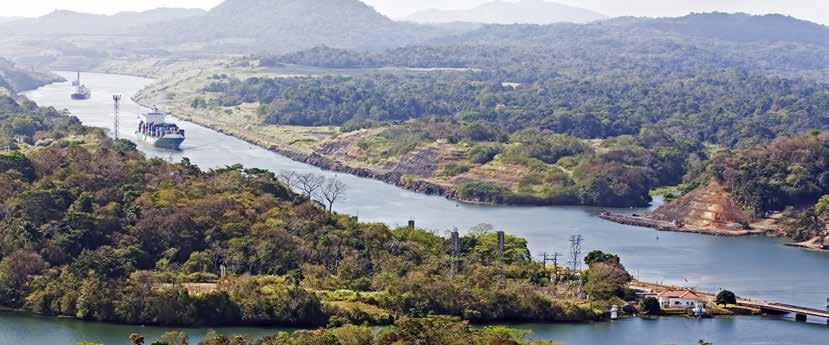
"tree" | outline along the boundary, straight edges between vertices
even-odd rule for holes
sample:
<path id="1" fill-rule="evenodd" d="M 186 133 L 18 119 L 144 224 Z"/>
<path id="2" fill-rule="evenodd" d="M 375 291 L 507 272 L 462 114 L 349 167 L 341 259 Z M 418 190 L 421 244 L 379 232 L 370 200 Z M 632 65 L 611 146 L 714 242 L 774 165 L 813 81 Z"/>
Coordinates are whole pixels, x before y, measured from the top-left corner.
<path id="1" fill-rule="evenodd" d="M 829 217 L 829 195 L 824 195 L 824 196 L 820 198 L 820 199 L 816 205 L 816 210 L 819 216 L 824 217 Z"/>
<path id="2" fill-rule="evenodd" d="M 333 207 L 335 202 L 341 197 L 345 194 L 348 188 L 346 184 L 335 178 L 327 179 L 326 178 L 326 182 L 322 185 L 321 189 L 321 193 L 323 198 L 327 203 L 329 212 L 333 212 Z"/>
<path id="3" fill-rule="evenodd" d="M 625 289 L 632 277 L 627 273 L 622 265 L 614 262 L 598 262 L 591 264 L 585 276 L 585 283 L 584 290 L 592 299 L 605 300 L 615 297 L 624 297 Z"/>
<path id="4" fill-rule="evenodd" d="M 114 147 L 116 151 L 122 154 L 130 153 L 132 152 L 136 152 L 137 150 L 137 145 L 131 141 L 124 139 L 118 139 L 115 143 Z"/>
<path id="5" fill-rule="evenodd" d="M 193 252 L 190 256 L 186 263 L 182 267 L 185 272 L 189 273 L 210 272 L 214 272 L 215 268 L 214 261 L 209 252 Z"/>
<path id="6" fill-rule="evenodd" d="M 792 217 L 785 219 L 782 223 L 782 228 L 790 238 L 796 241 L 805 241 L 821 235 L 825 232 L 826 226 L 822 218 L 817 212 L 815 208 L 811 208 L 804 211 L 798 212 Z"/>
<path id="7" fill-rule="evenodd" d="M 494 226 L 490 224 L 481 223 L 474 226 L 467 231 L 467 236 L 471 238 L 475 241 L 477 241 L 485 235 L 493 231 L 494 231 Z"/>
<path id="8" fill-rule="evenodd" d="M 731 291 L 727 290 L 722 290 L 724 291 L 719 292 L 717 296 L 716 297 L 716 304 L 721 305 L 736 304 L 737 302 L 737 298 L 735 294 Z"/>
<path id="9" fill-rule="evenodd" d="M 240 336 L 230 337 L 221 335 L 212 330 L 211 330 L 199 344 L 200 345 L 249 345 L 253 343 L 248 338 Z"/>
<path id="10" fill-rule="evenodd" d="M 371 328 L 364 326 L 347 325 L 336 330 L 335 333 L 338 344 L 343 345 L 372 345 L 373 336 Z"/>
<path id="11" fill-rule="evenodd" d="M 129 340 L 131 345 L 143 345 L 145 340 L 143 336 L 139 334 L 135 333 L 133 333 L 129 335 Z"/>
<path id="12" fill-rule="evenodd" d="M 277 179 L 289 188 L 294 189 L 298 188 L 298 179 L 299 175 L 296 172 L 287 170 L 283 170 L 278 173 Z"/>
<path id="13" fill-rule="evenodd" d="M 618 256 L 611 254 L 598 250 L 594 250 L 589 253 L 584 259 L 585 263 L 589 266 L 595 263 L 603 263 L 607 262 L 614 263 L 619 263 L 620 259 Z"/>
<path id="14" fill-rule="evenodd" d="M 313 200 L 316 193 L 322 186 L 325 180 L 323 176 L 316 175 L 312 173 L 305 174 L 297 175 L 297 184 L 299 188 L 304 194 L 307 198 Z"/>
<path id="15" fill-rule="evenodd" d="M 162 334 L 160 338 L 168 345 L 188 345 L 189 337 L 184 332 L 176 331 L 170 331 Z"/>
<path id="16" fill-rule="evenodd" d="M 46 268 L 46 264 L 38 253 L 20 250 L 0 261 L 0 279 L 4 282 L 10 283 L 14 286 L 21 286 L 28 280 L 30 276 L 37 274 Z"/>
<path id="17" fill-rule="evenodd" d="M 659 315 L 661 312 L 661 307 L 659 302 L 657 298 L 652 297 L 648 297 L 643 300 L 642 305 L 642 311 L 647 314 L 652 315 Z"/>

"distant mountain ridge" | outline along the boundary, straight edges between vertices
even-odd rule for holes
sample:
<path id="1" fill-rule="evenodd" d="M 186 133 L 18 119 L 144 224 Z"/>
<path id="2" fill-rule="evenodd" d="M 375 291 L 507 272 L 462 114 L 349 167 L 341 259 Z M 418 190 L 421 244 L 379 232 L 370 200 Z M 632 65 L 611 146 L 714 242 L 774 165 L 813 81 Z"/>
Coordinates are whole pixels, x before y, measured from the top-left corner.
<path id="1" fill-rule="evenodd" d="M 603 35 L 609 35 L 623 41 L 633 39 L 637 36 L 661 37 L 679 35 L 688 39 L 725 41 L 744 44 L 750 43 L 791 42 L 829 46 L 829 26 L 822 25 L 782 15 L 752 15 L 740 13 L 733 14 L 715 12 L 711 13 L 697 13 L 675 18 L 651 18 L 623 17 L 585 24 L 559 23 L 544 26 L 523 24 L 507 25 L 487 25 L 477 30 L 456 35 L 439 38 L 433 41 L 437 44 L 451 44 L 466 43 L 500 45 L 551 45 L 562 40 L 573 41 L 588 41 Z"/>
<path id="2" fill-rule="evenodd" d="M 825 46 L 829 46 L 829 26 L 819 24 L 779 14 L 753 15 L 742 13 L 728 14 L 730 13 L 712 12 L 714 13 L 696 13 L 676 18 L 644 19 L 641 26 L 653 28 L 663 31 L 669 31 L 701 38 L 713 38 L 744 43 L 755 42 L 772 42 L 781 41 L 807 43 Z"/>
<path id="3" fill-rule="evenodd" d="M 402 19 L 406 21 L 421 23 L 473 22 L 495 24 L 549 24 L 562 22 L 585 23 L 608 18 L 604 15 L 590 10 L 543 0 L 520 0 L 516 2 L 510 1 L 496 0 L 471 9 L 461 10 L 443 10 L 433 9 L 417 12 Z"/>
<path id="4" fill-rule="evenodd" d="M 208 42 L 212 45 L 247 47 L 259 47 L 263 51 L 292 51 L 321 45 L 353 49 L 370 49 L 383 48 L 415 42 L 421 34 L 428 36 L 437 29 L 396 22 L 383 15 L 359 0 L 227 0 L 204 15 L 174 22 L 169 22 L 150 31 L 152 35 L 162 36 L 171 41 L 193 41 Z"/>
<path id="5" fill-rule="evenodd" d="M 160 8 L 142 12 L 123 12 L 112 15 L 102 15 L 83 13 L 65 10 L 58 10 L 46 15 L 36 18 L 29 18 L 0 22 L 0 32 L 13 35 L 69 35 L 74 34 L 93 35 L 124 34 L 141 27 L 164 21 L 178 20 L 184 18 L 203 15 L 206 11 L 198 9 Z"/>

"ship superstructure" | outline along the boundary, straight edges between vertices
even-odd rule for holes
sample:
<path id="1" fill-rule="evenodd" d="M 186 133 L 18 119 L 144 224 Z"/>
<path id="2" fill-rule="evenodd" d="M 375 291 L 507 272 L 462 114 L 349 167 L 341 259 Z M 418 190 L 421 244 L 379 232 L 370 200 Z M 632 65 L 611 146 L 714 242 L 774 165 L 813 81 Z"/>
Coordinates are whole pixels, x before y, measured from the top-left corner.
<path id="1" fill-rule="evenodd" d="M 78 73 L 77 78 L 72 84 L 76 87 L 76 91 L 71 94 L 71 98 L 75 100 L 82 100 L 91 99 L 92 93 L 90 89 L 81 83 L 80 78 L 80 73 Z"/>

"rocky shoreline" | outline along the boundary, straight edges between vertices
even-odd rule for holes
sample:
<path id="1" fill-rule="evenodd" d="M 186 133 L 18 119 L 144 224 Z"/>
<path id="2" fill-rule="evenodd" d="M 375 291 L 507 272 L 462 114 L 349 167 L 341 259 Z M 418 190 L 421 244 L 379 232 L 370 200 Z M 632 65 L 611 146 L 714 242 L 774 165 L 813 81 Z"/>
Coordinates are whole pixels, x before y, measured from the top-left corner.
<path id="1" fill-rule="evenodd" d="M 829 246 L 825 245 L 825 240 L 821 237 L 816 237 L 805 242 L 787 243 L 787 246 L 806 249 L 821 251 L 825 251 L 829 250 Z"/>
<path id="2" fill-rule="evenodd" d="M 285 149 L 277 146 L 264 143 L 245 134 L 240 131 L 229 130 L 223 127 L 189 116 L 176 116 L 183 120 L 206 127 L 223 134 L 231 136 L 278 154 L 292 160 L 314 166 L 324 170 L 353 175 L 358 177 L 375 179 L 385 183 L 391 184 L 407 190 L 428 195 L 440 196 L 452 200 L 468 203 L 485 204 L 478 201 L 460 199 L 456 190 L 420 180 L 406 180 L 403 175 L 393 172 L 379 172 L 364 168 L 352 167 L 313 152 L 309 154 Z M 136 99 L 132 99 L 140 106 L 148 107 Z"/>

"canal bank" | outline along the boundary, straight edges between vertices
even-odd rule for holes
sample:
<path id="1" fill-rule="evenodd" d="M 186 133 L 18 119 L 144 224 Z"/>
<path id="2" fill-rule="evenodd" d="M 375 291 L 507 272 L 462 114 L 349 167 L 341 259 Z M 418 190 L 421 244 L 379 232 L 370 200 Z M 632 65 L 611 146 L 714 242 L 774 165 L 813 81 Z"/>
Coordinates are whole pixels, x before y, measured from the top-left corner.
<path id="1" fill-rule="evenodd" d="M 433 229 L 443 236 L 452 228 L 467 229 L 479 223 L 490 223 L 499 229 L 526 238 L 533 253 L 552 252 L 568 253 L 570 235 L 581 234 L 584 239 L 584 252 L 599 249 L 619 255 L 629 271 L 642 280 L 659 281 L 714 291 L 723 288 L 733 290 L 742 296 L 766 298 L 787 303 L 823 308 L 829 284 L 829 255 L 784 247 L 780 240 L 760 237 L 740 238 L 719 238 L 682 233 L 656 233 L 649 229 L 606 222 L 598 218 L 603 209 L 584 207 L 515 207 L 460 204 L 440 197 L 417 194 L 374 180 L 326 171 L 291 160 L 243 141 L 188 122 L 176 121 L 189 134 L 181 152 L 167 152 L 139 144 L 139 148 L 149 156 L 177 160 L 186 157 L 202 168 L 217 168 L 238 163 L 248 166 L 276 171 L 287 170 L 316 173 L 338 178 L 349 186 L 348 195 L 334 208 L 339 212 L 357 215 L 363 221 L 402 225 L 413 218 L 419 227 Z M 84 80 L 98 91 L 92 100 L 75 102 L 68 99 L 69 83 L 58 83 L 27 93 L 30 98 L 42 105 L 68 109 L 88 126 L 113 128 L 111 93 L 123 94 L 125 100 L 152 81 L 141 78 L 89 73 Z M 594 336 L 575 341 L 552 337 L 546 339 L 572 344 L 617 344 L 617 334 L 637 335 L 623 330 L 606 328 L 600 324 L 554 325 L 558 333 L 562 327 Z M 787 338 L 778 338 L 775 334 L 810 325 L 760 319 L 767 343 L 816 344 L 823 338 L 806 337 L 797 342 L 787 342 Z M 137 115 L 144 110 L 134 102 L 125 102 L 122 108 L 121 136 L 135 141 L 133 133 L 138 123 Z M 652 332 L 659 333 L 665 327 L 674 327 L 673 331 L 680 333 L 695 327 L 682 323 L 643 323 L 624 321 L 617 324 L 634 329 L 653 326 Z M 681 334 L 682 339 L 663 341 L 657 338 L 635 344 L 693 343 L 702 336 L 709 340 L 717 340 L 705 335 L 719 328 L 696 334 Z M 736 339 L 745 332 L 757 332 L 748 320 L 731 324 L 737 328 L 722 334 L 723 339 Z M 764 342 L 721 341 L 717 344 L 760 344 Z M 612 210 L 621 214 L 643 213 L 642 209 Z"/>

